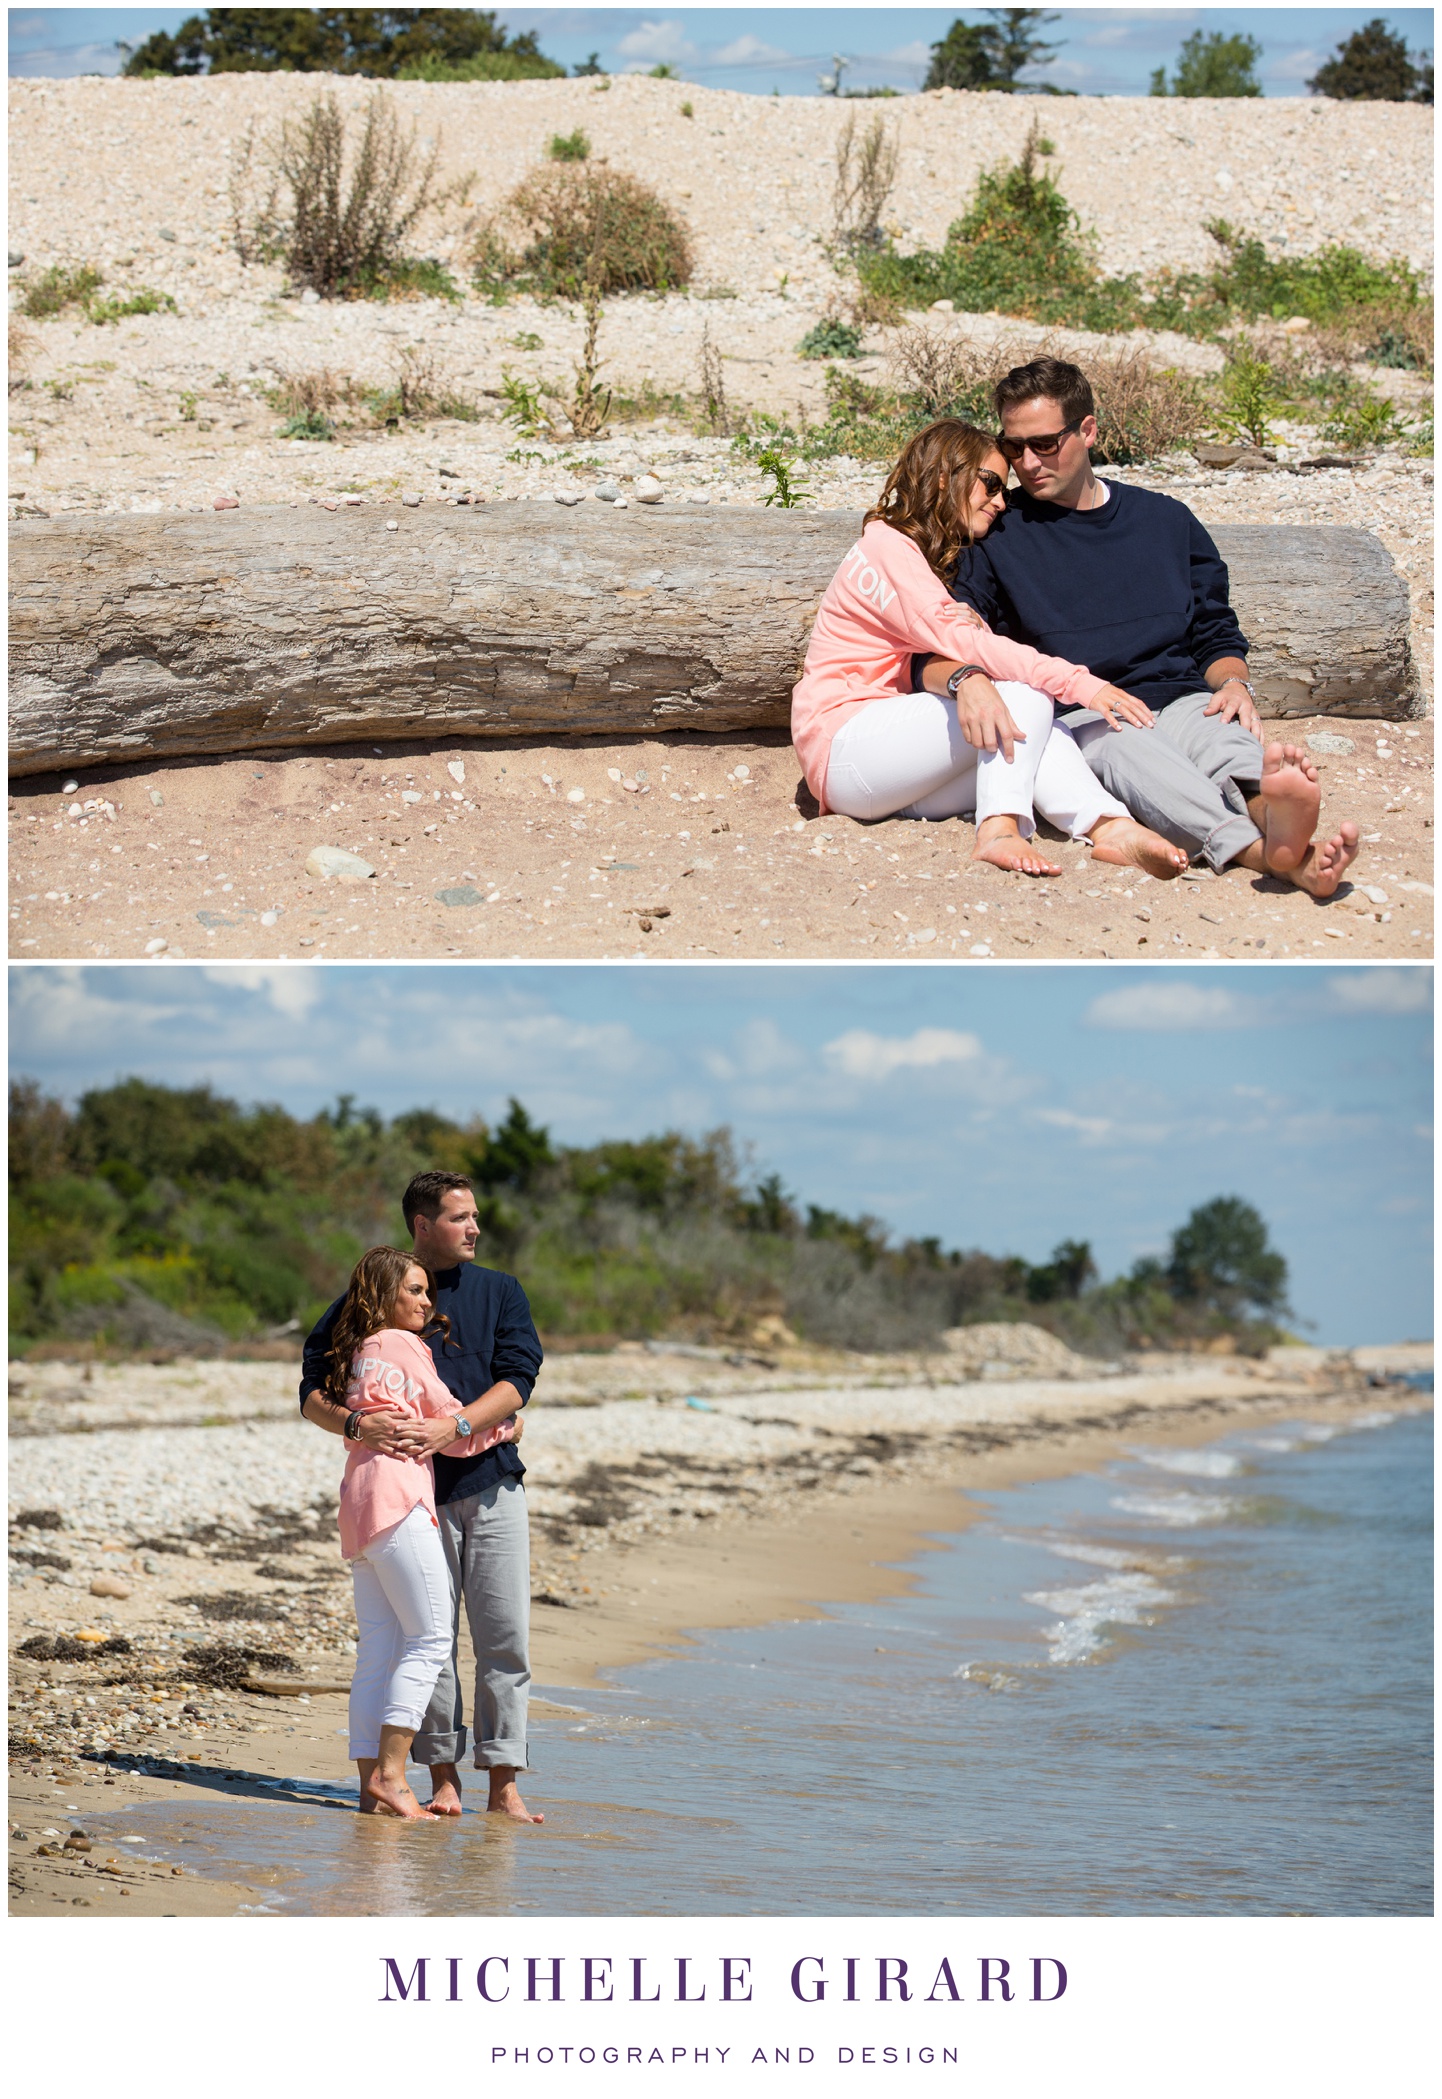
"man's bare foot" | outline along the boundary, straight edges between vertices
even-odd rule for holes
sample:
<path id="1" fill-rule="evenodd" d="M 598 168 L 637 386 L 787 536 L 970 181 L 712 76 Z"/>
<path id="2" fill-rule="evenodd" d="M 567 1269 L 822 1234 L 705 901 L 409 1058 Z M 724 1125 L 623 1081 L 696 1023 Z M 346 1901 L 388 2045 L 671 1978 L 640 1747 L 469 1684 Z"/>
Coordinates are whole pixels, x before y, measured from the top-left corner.
<path id="1" fill-rule="evenodd" d="M 426 1810 L 434 1816 L 454 1817 L 463 1813 L 461 1777 L 457 1767 L 454 1763 L 430 1765 L 432 1792 Z"/>
<path id="2" fill-rule="evenodd" d="M 362 1784 L 362 1811 L 389 1815 L 403 1819 L 425 1819 L 425 1813 L 407 1782 L 388 1779 L 376 1768 Z M 367 1797 L 372 1804 L 368 1810 L 365 1805 Z"/>
<path id="3" fill-rule="evenodd" d="M 1029 843 L 1021 838 L 1015 819 L 1009 816 L 985 818 L 978 826 L 972 860 L 987 862 L 1005 870 L 1036 876 L 1062 874 L 1062 866 L 1048 860 Z"/>
<path id="4" fill-rule="evenodd" d="M 487 1813 L 498 1813 L 518 1822 L 540 1824 L 545 1820 L 544 1813 L 533 1813 L 528 1810 L 517 1788 L 513 1772 L 503 1774 L 499 1768 L 490 1773 L 490 1791 Z"/>
<path id="5" fill-rule="evenodd" d="M 1320 807 L 1320 789 L 1316 767 L 1304 747 L 1275 743 L 1265 746 L 1260 791 L 1265 808 L 1264 857 L 1269 873 L 1290 874 L 1301 865 L 1316 828 Z"/>
<path id="6" fill-rule="evenodd" d="M 1129 817 L 1101 818 L 1088 835 L 1092 842 L 1092 858 L 1109 864 L 1134 865 L 1158 879 L 1173 879 L 1187 868 L 1190 859 L 1185 849 L 1171 844 L 1155 832 Z"/>
<path id="7" fill-rule="evenodd" d="M 1332 838 L 1312 845 L 1297 868 L 1285 877 L 1317 898 L 1328 898 L 1335 893 L 1348 868 L 1356 858 L 1359 848 L 1358 825 L 1345 820 Z"/>

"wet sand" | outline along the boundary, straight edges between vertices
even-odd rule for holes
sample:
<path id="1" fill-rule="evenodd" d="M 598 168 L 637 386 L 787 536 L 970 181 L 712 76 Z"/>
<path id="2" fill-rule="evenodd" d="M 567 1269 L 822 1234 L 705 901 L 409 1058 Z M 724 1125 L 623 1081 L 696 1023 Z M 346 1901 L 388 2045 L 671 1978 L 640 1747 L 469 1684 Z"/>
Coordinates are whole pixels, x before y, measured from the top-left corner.
<path id="1" fill-rule="evenodd" d="M 1091 1470 L 1143 1437 L 1149 1446 L 1196 1444 L 1248 1423 L 1292 1417 L 1339 1422 L 1376 1409 L 1430 1405 L 1403 1385 L 1371 1386 L 1367 1376 L 1423 1367 L 1430 1349 L 1364 1351 L 1361 1361 L 1296 1350 L 1294 1365 L 1190 1362 L 1182 1375 L 1127 1375 L 1100 1382 L 951 1387 L 932 1392 L 933 1425 L 881 1447 L 877 1437 L 904 1418 L 906 1395 L 876 1391 L 867 1398 L 851 1393 L 845 1434 L 814 1426 L 808 1443 L 824 1457 L 809 1474 L 793 1471 L 760 1505 L 738 1491 L 712 1516 L 649 1529 L 633 1518 L 566 1533 L 543 1517 L 535 1525 L 533 1651 L 538 1718 L 560 1714 L 605 1672 L 679 1649 L 697 1631 L 824 1615 L 829 1606 L 906 1593 L 913 1583 L 904 1566 L 937 1537 L 973 1520 L 968 1494 Z M 237 1914 L 264 1901 L 266 1887 L 171 1870 L 172 1855 L 145 1865 L 154 1848 L 97 1841 L 91 1851 L 40 1857 L 87 1819 L 130 1805 L 278 1798 L 262 1780 L 299 1777 L 339 1784 L 352 1777 L 344 1758 L 346 1656 L 335 1638 L 305 1653 L 305 1700 L 240 1690 L 193 1701 L 224 1729 L 187 1720 L 158 1688 L 148 1696 L 174 1715 L 165 1732 L 113 1750 L 109 1760 L 24 1736 L 38 1681 L 66 1679 L 81 1697 L 98 1667 L 12 1660 L 16 1716 L 11 1795 L 11 1906 L 15 1914 Z M 177 1571 L 132 1600 L 87 1605 L 91 1624 L 110 1633 L 167 1617 L 166 1591 L 196 1580 L 195 1570 Z M 224 1578 L 237 1590 L 262 1591 L 257 1574 L 228 1565 Z M 261 1626 L 238 1637 L 287 1644 L 278 1628 Z M 790 1417 L 809 1410 L 793 1390 L 781 1403 Z M 23 1636 L 26 1601 L 12 1618 L 12 1645 Z M 534 1805 L 545 1806 L 543 1775 L 533 1785 Z M 75 1614 L 49 1609 L 56 1631 Z M 957 1395 L 949 1424 L 944 1393 Z"/>

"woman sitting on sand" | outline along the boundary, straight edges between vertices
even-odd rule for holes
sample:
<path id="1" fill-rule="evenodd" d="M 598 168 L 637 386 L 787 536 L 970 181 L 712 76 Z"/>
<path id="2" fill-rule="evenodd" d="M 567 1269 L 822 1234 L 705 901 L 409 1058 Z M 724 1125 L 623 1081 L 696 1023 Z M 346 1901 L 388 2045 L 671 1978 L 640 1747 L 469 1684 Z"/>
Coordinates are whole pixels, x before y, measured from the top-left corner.
<path id="1" fill-rule="evenodd" d="M 452 1646 L 454 1621 L 451 1585 L 436 1519 L 432 1459 L 388 1456 L 353 1441 L 360 1415 L 381 1407 L 430 1418 L 460 1414 L 461 1404 L 440 1380 L 421 1336 L 432 1328 L 449 1329 L 443 1314 L 432 1323 L 429 1277 L 409 1252 L 380 1246 L 367 1252 L 355 1268 L 335 1323 L 325 1396 L 348 1409 L 344 1435 L 352 1442 L 341 1487 L 339 1517 L 342 1553 L 352 1566 L 359 1643 L 349 1708 L 349 1755 L 359 1765 L 361 1810 L 415 1819 L 425 1814 L 405 1777 L 409 1750 Z M 517 1436 L 515 1415 L 478 1436 L 458 1437 L 446 1454 L 476 1451 Z"/>
<path id="2" fill-rule="evenodd" d="M 1096 780 L 1067 728 L 1053 724 L 1053 700 L 1092 709 L 1115 727 L 1121 719 L 1149 727 L 1155 718 L 1143 703 L 1077 666 L 996 635 L 948 594 L 947 583 L 963 547 L 984 536 L 1003 506 L 1009 468 L 991 436 L 956 419 L 942 419 L 911 438 L 822 601 L 792 705 L 792 740 L 820 809 L 868 822 L 892 816 L 927 820 L 976 813 L 974 858 L 1027 874 L 1059 874 L 1062 868 L 1031 846 L 1035 810 L 1072 838 L 1089 837 L 1095 858 L 1170 878 L 1187 867 L 1187 854 L 1135 820 Z M 929 655 L 919 692 L 912 689 L 912 655 Z"/>

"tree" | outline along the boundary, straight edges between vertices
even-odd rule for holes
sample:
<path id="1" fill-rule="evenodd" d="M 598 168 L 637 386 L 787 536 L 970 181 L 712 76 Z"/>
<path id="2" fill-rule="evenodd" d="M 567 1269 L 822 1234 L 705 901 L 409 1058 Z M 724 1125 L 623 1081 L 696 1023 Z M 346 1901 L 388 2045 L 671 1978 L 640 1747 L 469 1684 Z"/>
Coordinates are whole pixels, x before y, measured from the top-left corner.
<path id="1" fill-rule="evenodd" d="M 1258 98 L 1263 92 L 1253 70 L 1263 54 L 1263 47 L 1249 35 L 1206 34 L 1198 29 L 1182 43 L 1171 85 L 1167 83 L 1165 68 L 1158 68 L 1151 78 L 1150 93 L 1196 99 Z"/>
<path id="2" fill-rule="evenodd" d="M 1194 1209 L 1184 1224 L 1173 1233 L 1165 1273 L 1165 1286 L 1177 1300 L 1233 1318 L 1250 1312 L 1265 1316 L 1287 1313 L 1287 1265 L 1284 1257 L 1270 1246 L 1266 1224 L 1256 1209 L 1238 1197 L 1222 1197 Z"/>
<path id="3" fill-rule="evenodd" d="M 1028 1269 L 1026 1283 L 1026 1294 L 1030 1302 L 1037 1304 L 1079 1299 L 1085 1286 L 1096 1279 L 1098 1273 L 1089 1243 L 1067 1239 L 1056 1246 L 1047 1265 Z"/>
<path id="4" fill-rule="evenodd" d="M 969 24 L 957 18 L 943 39 L 931 47 L 932 59 L 923 89 L 946 88 L 1013 92 L 1023 88 L 1017 76 L 1027 66 L 1048 64 L 1056 45 L 1043 41 L 1036 31 L 1059 19 L 1057 15 L 1038 8 L 989 9 L 990 25 Z"/>
<path id="5" fill-rule="evenodd" d="M 555 1165 L 556 1156 L 550 1144 L 548 1129 L 532 1123 L 525 1108 L 514 1097 L 510 1098 L 507 1117 L 487 1138 L 484 1150 L 472 1164 L 472 1178 L 487 1192 L 504 1187 L 520 1195 L 530 1191 L 545 1168 Z"/>
<path id="6" fill-rule="evenodd" d="M 599 52 L 593 51 L 584 62 L 576 65 L 572 69 L 573 77 L 604 77 L 604 70 L 599 63 Z"/>
<path id="7" fill-rule="evenodd" d="M 1307 84 L 1310 92 L 1333 99 L 1433 102 L 1433 70 L 1428 52 L 1421 55 L 1422 64 L 1415 63 L 1404 38 L 1392 32 L 1382 18 L 1375 18 L 1342 42 Z"/>
<path id="8" fill-rule="evenodd" d="M 489 54 L 540 61 L 537 32 L 509 35 L 494 12 L 451 8 L 376 10 L 284 8 L 213 9 L 187 19 L 173 35 L 159 31 L 137 47 L 118 46 L 125 55 L 123 74 L 132 77 L 249 71 L 320 71 L 394 78 L 404 69 L 432 60 L 456 66 Z"/>

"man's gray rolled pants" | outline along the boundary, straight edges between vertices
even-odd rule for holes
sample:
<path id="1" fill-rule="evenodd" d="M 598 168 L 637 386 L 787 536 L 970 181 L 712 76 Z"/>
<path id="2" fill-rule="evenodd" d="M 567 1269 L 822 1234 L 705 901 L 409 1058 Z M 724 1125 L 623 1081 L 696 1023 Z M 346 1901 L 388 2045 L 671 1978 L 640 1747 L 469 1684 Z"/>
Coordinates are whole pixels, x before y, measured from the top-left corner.
<path id="1" fill-rule="evenodd" d="M 1247 795 L 1258 793 L 1262 768 L 1262 743 L 1237 723 L 1204 713 L 1214 695 L 1203 692 L 1179 698 L 1158 709 L 1152 729 L 1125 725 L 1115 731 L 1088 709 L 1070 710 L 1059 718 L 1071 729 L 1087 763 L 1102 785 L 1128 808 L 1135 818 L 1219 871 L 1261 835 L 1247 810 Z"/>
<path id="2" fill-rule="evenodd" d="M 479 1493 L 440 1504 L 436 1512 L 451 1583 L 455 1627 L 450 1658 L 440 1676 L 411 1753 L 417 1764 L 459 1763 L 467 1747 L 458 1665 L 460 1607 L 463 1599 L 477 1666 L 472 1719 L 476 1768 L 527 1767 L 530 1573 L 527 1505 L 521 1480 L 505 1477 Z"/>

